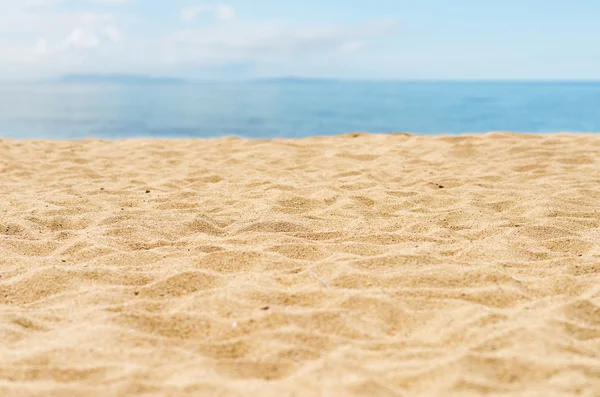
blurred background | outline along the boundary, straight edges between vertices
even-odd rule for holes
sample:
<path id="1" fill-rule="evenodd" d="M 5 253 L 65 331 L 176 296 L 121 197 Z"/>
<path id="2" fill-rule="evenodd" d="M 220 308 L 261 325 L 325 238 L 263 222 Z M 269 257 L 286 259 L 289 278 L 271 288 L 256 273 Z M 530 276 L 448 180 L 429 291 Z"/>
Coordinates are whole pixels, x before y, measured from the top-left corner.
<path id="1" fill-rule="evenodd" d="M 600 131 L 600 45 L 600 24 L 596 24 L 600 3 L 584 0 L 578 2 L 529 0 L 496 2 L 424 0 L 418 2 L 401 0 L 284 2 L 272 0 L 189 1 L 127 0 L 0 0 L 0 136 L 22 138 L 117 138 L 141 136 L 182 137 L 208 137 L 230 135 L 253 137 L 296 137 L 357 131 L 378 132 L 402 131 L 429 134 L 507 130 L 521 132 Z"/>

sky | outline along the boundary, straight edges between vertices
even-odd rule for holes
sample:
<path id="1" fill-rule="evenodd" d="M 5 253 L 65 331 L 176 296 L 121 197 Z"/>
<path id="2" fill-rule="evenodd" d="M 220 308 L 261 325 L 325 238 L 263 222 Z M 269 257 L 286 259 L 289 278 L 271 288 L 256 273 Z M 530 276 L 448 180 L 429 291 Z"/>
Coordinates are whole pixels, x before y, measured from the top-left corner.
<path id="1" fill-rule="evenodd" d="M 40 79 L 72 73 L 133 73 L 201 79 L 237 79 L 286 76 L 361 79 L 425 79 L 600 80 L 600 2 L 596 0 L 410 0 L 351 0 L 341 1 L 319 0 L 229 0 L 225 1 L 181 0 L 0 0 L 0 74 L 3 80 Z"/>

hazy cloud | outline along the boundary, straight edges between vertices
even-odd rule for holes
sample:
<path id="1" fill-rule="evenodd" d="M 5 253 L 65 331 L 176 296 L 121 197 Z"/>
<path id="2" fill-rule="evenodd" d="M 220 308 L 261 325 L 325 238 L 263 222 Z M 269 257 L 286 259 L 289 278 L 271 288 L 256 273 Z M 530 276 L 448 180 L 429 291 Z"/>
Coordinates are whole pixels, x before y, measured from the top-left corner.
<path id="1" fill-rule="evenodd" d="M 34 47 L 37 55 L 48 55 L 72 50 L 96 48 L 106 41 L 113 42 L 117 42 L 122 38 L 119 29 L 113 25 L 105 25 L 98 28 L 88 26 L 87 28 L 75 28 L 63 39 L 59 41 L 53 42 L 46 37 L 41 38 Z"/>
<path id="2" fill-rule="evenodd" d="M 46 7 L 53 6 L 57 5 L 64 0 L 0 0 L 0 7 L 3 12 L 39 7 Z"/>
<path id="3" fill-rule="evenodd" d="M 373 39 L 390 34 L 395 26 L 394 22 L 390 20 L 382 20 L 356 26 L 303 26 L 291 27 L 286 25 L 261 23 L 251 24 L 238 23 L 233 25 L 221 26 L 213 26 L 201 29 L 190 29 L 182 30 L 174 34 L 171 39 L 174 45 L 188 46 L 196 50 L 199 56 L 217 56 L 221 55 L 225 57 L 246 56 L 261 56 L 283 54 L 299 54 L 303 53 L 336 50 L 347 52 L 356 52 L 366 45 L 367 40 Z"/>
<path id="4" fill-rule="evenodd" d="M 230 20 L 235 18 L 236 17 L 236 13 L 234 8 L 230 6 L 226 5 L 220 5 L 216 7 L 216 14 L 218 19 L 223 20 Z"/>
<path id="5" fill-rule="evenodd" d="M 364 48 L 366 44 L 364 41 L 360 41 L 356 40 L 357 41 L 349 41 L 342 44 L 339 48 L 340 51 L 344 53 L 354 53 L 359 51 Z"/>
<path id="6" fill-rule="evenodd" d="M 134 1 L 132 0 L 90 0 L 91 2 L 100 4 L 111 5 L 120 5 Z"/>
<path id="7" fill-rule="evenodd" d="M 114 25 L 104 25 L 102 29 L 102 33 L 109 39 L 114 42 L 117 42 L 121 40 L 122 36 L 122 35 L 118 27 Z"/>
<path id="8" fill-rule="evenodd" d="M 180 29 L 165 32 L 158 29 L 153 32 L 136 35 L 135 31 L 123 32 L 122 27 L 129 23 L 125 14 L 111 13 L 69 11 L 60 0 L 26 0 L 16 1 L 0 0 L 0 72 L 4 75 L 17 75 L 26 73 L 41 75 L 57 74 L 76 71 L 103 72 L 175 73 L 179 71 L 220 70 L 220 65 L 244 65 L 244 70 L 258 70 L 263 65 L 283 65 L 282 67 L 304 67 L 307 71 L 311 65 L 331 63 L 338 54 L 353 54 L 364 49 L 372 41 L 386 37 L 393 33 L 395 23 L 389 19 L 354 25 L 292 25 L 268 21 L 245 21 L 237 16 L 234 8 L 224 3 L 206 4 L 180 9 L 180 19 L 188 23 Z M 215 23 L 191 24 L 201 16 L 213 19 Z M 123 4 L 123 0 L 98 0 L 106 4 Z M 92 11 L 96 0 L 86 0 Z"/>
<path id="9" fill-rule="evenodd" d="M 61 44 L 60 47 L 61 50 L 65 50 L 81 48 L 90 48 L 97 47 L 100 43 L 99 39 L 93 32 L 85 31 L 77 28 L 73 30 Z"/>
<path id="10" fill-rule="evenodd" d="M 235 19 L 236 15 L 236 12 L 234 8 L 230 6 L 225 4 L 217 5 L 211 5 L 206 4 L 202 5 L 187 7 L 182 10 L 180 14 L 181 20 L 185 22 L 189 22 L 193 21 L 199 17 L 199 15 L 207 13 L 213 15 L 216 19 L 225 21 Z"/>

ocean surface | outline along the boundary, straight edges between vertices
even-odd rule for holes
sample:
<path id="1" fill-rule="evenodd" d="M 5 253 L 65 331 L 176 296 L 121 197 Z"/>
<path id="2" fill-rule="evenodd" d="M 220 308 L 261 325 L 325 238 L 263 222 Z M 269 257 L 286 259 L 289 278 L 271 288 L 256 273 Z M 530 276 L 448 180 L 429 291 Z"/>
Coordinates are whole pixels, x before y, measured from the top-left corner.
<path id="1" fill-rule="evenodd" d="M 236 83 L 138 84 L 45 83 L 41 84 L 0 84 L 0 137 L 62 139 L 86 138 L 173 137 L 200 137 L 237 136 L 262 138 L 273 137 L 298 137 L 335 134 L 362 131 L 375 133 L 400 131 L 424 134 L 446 133 L 450 134 L 501 131 L 548 133 L 565 131 L 578 132 L 600 132 L 600 82 L 566 82 L 562 83 L 524 82 L 349 82 L 327 81 L 269 81 Z"/>

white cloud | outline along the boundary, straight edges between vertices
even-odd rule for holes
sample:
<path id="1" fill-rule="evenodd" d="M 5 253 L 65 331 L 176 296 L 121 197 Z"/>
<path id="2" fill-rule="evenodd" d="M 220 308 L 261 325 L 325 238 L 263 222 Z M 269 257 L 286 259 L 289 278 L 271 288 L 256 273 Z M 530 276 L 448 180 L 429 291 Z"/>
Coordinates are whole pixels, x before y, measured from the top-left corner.
<path id="1" fill-rule="evenodd" d="M 226 5 L 221 5 L 216 7 L 216 14 L 218 19 L 223 20 L 231 20 L 235 18 L 236 17 L 236 13 L 234 8 L 230 6 Z"/>
<path id="2" fill-rule="evenodd" d="M 361 41 L 358 40 L 354 41 L 349 41 L 342 44 L 339 48 L 340 51 L 344 53 L 354 53 L 359 51 L 364 48 L 366 44 L 365 41 Z"/>
<path id="3" fill-rule="evenodd" d="M 4 11 L 8 11 L 18 9 L 30 8 L 41 7 L 48 7 L 57 5 L 64 0 L 4 0 L 0 0 L 0 8 Z"/>
<path id="4" fill-rule="evenodd" d="M 114 43 L 120 41 L 122 37 L 121 33 L 113 18 L 109 15 L 95 14 L 81 14 L 70 16 L 61 16 L 68 21 L 64 26 L 73 26 L 66 33 L 64 29 L 44 29 L 46 30 L 42 38 L 36 43 L 36 53 L 46 55 L 70 51 L 72 50 L 96 48 L 107 43 Z M 65 32 L 61 36 L 60 31 Z"/>
<path id="5" fill-rule="evenodd" d="M 181 19 L 190 22 L 202 16 L 226 23 L 189 24 L 187 29 L 160 34 L 137 34 L 130 30 L 125 34 L 121 29 L 128 17 L 124 14 L 64 11 L 64 7 L 56 7 L 61 0 L 0 0 L 0 76 L 50 76 L 77 71 L 90 73 L 129 72 L 168 74 L 187 73 L 192 74 L 205 69 L 220 70 L 219 65 L 246 65 L 253 70 L 272 67 L 283 70 L 310 69 L 311 65 L 333 64 L 337 57 L 346 61 L 371 42 L 390 34 L 394 26 L 392 21 L 378 21 L 360 25 L 316 26 L 280 24 L 271 22 L 247 22 L 238 18 L 234 8 L 224 3 L 212 3 L 181 10 Z M 131 26 L 139 26 L 141 20 L 133 18 Z M 86 0 L 87 4 L 94 10 L 92 0 Z M 116 5 L 115 0 L 107 0 Z"/>
<path id="6" fill-rule="evenodd" d="M 43 39 L 38 40 L 34 47 L 34 52 L 39 55 L 44 55 L 50 52 L 50 47 L 47 39 L 45 38 L 41 38 Z"/>
<path id="7" fill-rule="evenodd" d="M 234 8 L 230 6 L 225 4 L 217 5 L 211 5 L 205 4 L 203 5 L 187 7 L 181 10 L 180 16 L 181 20 L 185 22 L 189 22 L 193 21 L 199 17 L 200 15 L 205 13 L 212 14 L 216 19 L 225 21 L 235 19 L 236 15 L 236 12 Z"/>
<path id="8" fill-rule="evenodd" d="M 79 49 L 92 48 L 96 47 L 101 43 L 97 36 L 93 33 L 84 31 L 77 28 L 72 31 L 60 45 L 59 50 L 67 51 L 71 49 Z"/>
<path id="9" fill-rule="evenodd" d="M 201 6 L 196 6 L 198 7 L 188 7 L 181 10 L 180 17 L 182 21 L 187 22 L 195 20 L 199 14 L 205 10 L 205 7 Z"/>
<path id="10" fill-rule="evenodd" d="M 305 54 L 309 52 L 317 52 L 337 50 L 348 52 L 355 52 L 365 46 L 367 40 L 376 38 L 389 34 L 395 25 L 393 21 L 385 20 L 359 26 L 326 26 L 322 27 L 314 26 L 293 27 L 277 24 L 238 24 L 225 26 L 219 25 L 201 29 L 189 29 L 180 31 L 173 35 L 171 39 L 174 45 L 187 46 L 194 51 L 201 57 L 208 56 L 239 57 L 258 57 L 285 54 Z"/>
<path id="11" fill-rule="evenodd" d="M 61 0 L 30 0 L 14 1 L 0 0 L 0 7 L 3 11 L 0 15 L 0 75 L 6 76 L 59 74 L 69 68 L 95 58 L 100 49 L 115 46 L 123 37 L 115 17 L 109 14 L 72 12 L 61 11 L 56 7 Z"/>
<path id="12" fill-rule="evenodd" d="M 37 55 L 43 56 L 75 50 L 82 49 L 90 49 L 99 47 L 105 38 L 114 42 L 119 41 L 121 37 L 118 28 L 111 25 L 103 26 L 100 30 L 75 28 L 63 39 L 59 41 L 52 41 L 46 37 L 41 38 L 34 46 L 34 50 Z"/>
<path id="13" fill-rule="evenodd" d="M 108 24 L 110 25 L 105 25 L 102 29 L 102 33 L 109 39 L 114 42 L 118 42 L 122 39 L 122 35 L 121 32 L 117 26 Z"/>
<path id="14" fill-rule="evenodd" d="M 91 0 L 91 2 L 96 3 L 108 5 L 120 5 L 131 2 L 133 0 Z M 60 1 L 62 0 L 58 0 Z"/>

